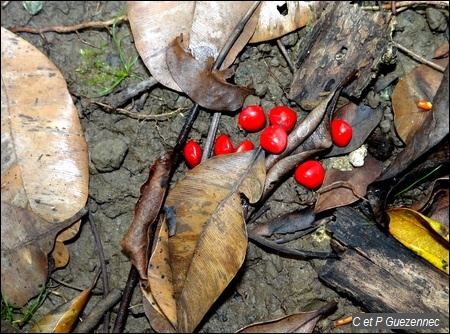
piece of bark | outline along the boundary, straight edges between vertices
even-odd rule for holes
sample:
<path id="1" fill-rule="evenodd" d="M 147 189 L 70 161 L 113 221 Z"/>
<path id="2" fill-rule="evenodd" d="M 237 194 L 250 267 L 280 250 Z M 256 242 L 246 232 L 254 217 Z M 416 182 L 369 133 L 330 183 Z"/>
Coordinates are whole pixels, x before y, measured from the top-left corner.
<path id="1" fill-rule="evenodd" d="M 358 77 L 342 91 L 344 95 L 359 98 L 362 92 L 376 75 L 380 64 L 391 61 L 393 57 L 390 41 L 391 29 L 389 22 L 390 14 L 383 12 L 372 14 L 359 9 L 357 5 L 353 5 L 348 2 L 330 2 L 320 18 L 300 44 L 297 66 L 291 86 L 289 98 L 295 101 L 305 110 L 312 110 L 320 100 L 324 93 L 333 90 L 352 70 L 359 70 Z"/>
<path id="2" fill-rule="evenodd" d="M 392 237 L 382 233 L 378 227 L 372 224 L 363 216 L 354 209 L 346 207 L 336 209 L 336 222 L 329 223 L 328 227 L 333 233 L 333 242 L 337 243 L 343 251 L 339 259 L 329 259 L 324 267 L 320 269 L 319 278 L 337 291 L 346 295 L 360 303 L 371 313 L 439 313 L 441 327 L 432 331 L 421 329 L 421 332 L 448 332 L 449 326 L 449 311 L 448 307 L 449 293 L 449 287 L 448 276 L 430 264 L 407 249 Z"/>

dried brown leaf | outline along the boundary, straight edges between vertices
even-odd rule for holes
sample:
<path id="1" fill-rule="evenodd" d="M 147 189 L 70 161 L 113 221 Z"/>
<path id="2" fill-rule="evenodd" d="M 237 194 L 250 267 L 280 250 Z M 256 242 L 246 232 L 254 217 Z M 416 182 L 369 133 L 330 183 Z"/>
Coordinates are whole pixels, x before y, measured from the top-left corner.
<path id="1" fill-rule="evenodd" d="M 165 154 L 156 160 L 150 169 L 149 177 L 146 183 L 140 187 L 141 194 L 135 209 L 133 220 L 127 233 L 121 242 L 122 248 L 128 252 L 132 263 L 137 269 L 144 284 L 147 279 L 147 268 L 150 255 L 150 244 L 149 235 L 152 235 L 150 229 L 158 217 L 169 183 L 169 176 L 173 165 L 170 152 L 166 152 Z"/>
<path id="2" fill-rule="evenodd" d="M 92 290 L 95 285 L 96 279 L 94 281 L 88 289 L 84 290 L 76 297 L 72 300 L 61 305 L 42 317 L 29 331 L 29 333 L 70 333 L 74 325 L 78 320 L 78 318 L 90 298 Z"/>
<path id="3" fill-rule="evenodd" d="M 359 200 L 366 195 L 367 186 L 380 175 L 383 169 L 382 163 L 369 155 L 365 159 L 364 166 L 348 171 L 342 171 L 334 169 L 331 169 L 327 171 L 321 188 L 318 190 L 319 196 L 314 209 L 316 213 L 329 209 L 347 205 Z"/>
<path id="4" fill-rule="evenodd" d="M 175 312 L 177 323 L 174 327 L 181 332 L 192 332 L 238 271 L 244 260 L 248 241 L 243 209 L 241 203 L 241 195 L 245 195 L 252 204 L 261 197 L 265 177 L 264 154 L 260 149 L 247 152 L 217 156 L 207 160 L 188 172 L 184 178 L 178 182 L 170 192 L 165 203 L 166 210 L 175 210 L 176 225 L 168 240 L 170 261 L 166 261 L 158 255 L 159 251 L 155 251 L 152 256 L 149 269 L 153 278 L 160 282 L 150 282 L 153 297 L 161 309 L 170 309 L 168 316 L 173 321 Z M 168 280 L 161 281 L 161 275 L 171 271 L 176 310 L 170 308 L 170 302 L 159 300 L 160 296 L 164 297 L 171 293 L 167 287 Z M 153 264 L 170 265 L 170 270 L 158 268 Z M 167 248 L 158 242 L 156 248 L 163 250 Z M 164 242 L 165 238 L 162 234 L 158 241 Z M 166 233 L 162 226 L 161 233 Z"/>
<path id="5" fill-rule="evenodd" d="M 228 111 L 234 111 L 242 107 L 244 100 L 252 91 L 252 89 L 230 84 L 224 79 L 230 77 L 230 71 L 212 71 L 214 59 L 211 57 L 204 59 L 197 60 L 192 56 L 190 51 L 182 47 L 183 36 L 178 36 L 173 42 L 172 46 L 166 51 L 166 60 L 171 74 L 173 78 L 185 93 L 193 100 L 201 106 L 207 109 L 225 112 Z"/>
<path id="6" fill-rule="evenodd" d="M 417 106 L 418 101 L 422 99 L 428 101 L 432 101 L 442 80 L 443 74 L 426 65 L 421 65 L 400 79 L 394 89 L 392 96 L 392 105 L 394 113 L 394 122 L 396 130 L 398 134 L 405 144 L 409 144 L 417 131 L 420 129 L 429 112 L 422 109 Z M 444 60 L 436 60 L 436 62 L 445 67 L 448 62 L 448 58 Z"/>
<path id="7" fill-rule="evenodd" d="M 270 321 L 252 324 L 237 331 L 236 333 L 312 333 L 320 317 L 334 310 L 338 303 L 333 301 L 318 309 L 313 311 L 293 314 Z"/>

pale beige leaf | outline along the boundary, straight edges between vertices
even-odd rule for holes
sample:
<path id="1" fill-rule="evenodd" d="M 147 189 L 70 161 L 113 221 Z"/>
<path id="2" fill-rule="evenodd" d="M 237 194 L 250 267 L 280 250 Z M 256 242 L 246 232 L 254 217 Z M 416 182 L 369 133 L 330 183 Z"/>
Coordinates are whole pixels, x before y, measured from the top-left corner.
<path id="1" fill-rule="evenodd" d="M 189 36 L 195 7 L 195 1 L 127 1 L 127 15 L 133 35 L 136 47 L 144 63 L 154 78 L 163 85 L 180 92 L 182 91 L 177 84 L 172 78 L 166 64 L 166 51 L 176 37 L 183 33 L 185 40 L 189 40 Z"/>
<path id="2" fill-rule="evenodd" d="M 73 217 L 78 214 L 78 219 L 87 199 L 89 175 L 88 166 L 88 150 L 77 112 L 62 75 L 53 63 L 36 48 L 21 38 L 2 27 L 1 32 L 2 43 L 1 48 L 2 71 L 1 82 L 1 130 L 2 150 L 1 154 L 2 204 L 12 206 L 9 210 L 10 216 L 2 211 L 2 291 L 10 303 L 22 305 L 39 292 L 38 286 L 45 284 L 46 276 L 36 278 L 32 272 L 41 272 L 47 269 L 46 255 L 51 251 L 56 233 L 74 223 Z M 7 291 L 3 284 L 6 273 L 14 284 L 13 291 Z M 21 229 L 19 225 L 25 226 L 24 218 L 28 220 L 26 224 L 35 223 L 39 225 L 34 228 Z M 4 240 L 4 230 L 8 233 L 10 240 Z M 19 256 L 26 252 L 29 256 Z"/>
<path id="3" fill-rule="evenodd" d="M 249 42 L 250 43 L 256 43 L 278 38 L 305 26 L 309 23 L 313 23 L 315 19 L 316 15 L 314 11 L 318 10 L 322 3 L 315 1 L 263 1 L 261 5 L 258 21 L 255 31 Z"/>
<path id="4" fill-rule="evenodd" d="M 216 59 L 219 53 L 233 32 L 239 22 L 253 5 L 255 1 L 196 1 L 195 10 L 190 33 L 189 47 L 195 59 L 200 60 L 205 60 L 209 57 Z M 257 22 L 259 9 L 252 16 L 246 25 L 231 49 L 228 53 L 220 69 L 225 69 L 231 66 L 239 52 L 241 52 L 254 32 Z"/>

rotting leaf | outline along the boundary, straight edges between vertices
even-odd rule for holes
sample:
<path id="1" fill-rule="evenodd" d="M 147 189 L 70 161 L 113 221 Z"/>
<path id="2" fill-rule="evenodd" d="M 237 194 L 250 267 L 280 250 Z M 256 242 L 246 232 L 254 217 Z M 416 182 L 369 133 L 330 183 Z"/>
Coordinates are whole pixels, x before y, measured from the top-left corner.
<path id="1" fill-rule="evenodd" d="M 252 324 L 238 330 L 236 333 L 312 333 L 321 316 L 331 313 L 337 306 L 338 302 L 334 301 L 328 303 L 324 306 L 314 311 L 297 313 L 282 317 L 274 320 Z"/>
<path id="2" fill-rule="evenodd" d="M 183 179 L 179 181 L 169 193 L 165 203 L 165 209 L 174 209 L 176 217 L 175 234 L 169 238 L 170 269 L 172 273 L 173 287 L 176 304 L 177 324 L 176 329 L 180 332 L 192 332 L 238 271 L 244 260 L 248 242 L 245 218 L 241 202 L 241 195 L 246 196 L 251 204 L 258 201 L 262 193 L 265 177 L 264 154 L 260 149 L 247 152 L 216 156 L 205 161 L 187 173 Z M 164 296 L 165 292 L 152 291 L 153 297 Z M 162 301 L 155 300 L 160 306 Z M 158 261 L 159 265 L 166 261 Z M 154 265 L 149 270 L 155 269 Z"/>
<path id="3" fill-rule="evenodd" d="M 76 108 L 68 91 L 66 81 L 56 66 L 33 45 L 2 27 L 1 32 L 1 61 L 2 65 L 1 84 L 1 126 L 2 148 L 1 153 L 2 207 L 9 206 L 7 211 L 2 211 L 2 266 L 1 270 L 2 282 L 2 292 L 9 304 L 23 306 L 31 298 L 37 295 L 46 281 L 48 268 L 47 255 L 53 247 L 54 239 L 58 232 L 75 222 L 72 218 L 77 215 L 83 210 L 87 200 L 89 179 L 89 162 L 87 145 Z M 27 228 L 23 226 L 34 222 L 38 225 Z"/>
<path id="4" fill-rule="evenodd" d="M 131 262 L 139 272 L 142 283 L 146 284 L 147 276 L 147 269 L 150 253 L 150 249 L 149 230 L 158 217 L 169 183 L 169 177 L 171 169 L 173 165 L 170 152 L 166 152 L 164 155 L 157 159 L 151 167 L 148 180 L 140 189 L 141 193 L 140 197 L 136 205 L 132 223 L 121 243 L 122 248 L 126 250 L 130 255 Z"/>
<path id="5" fill-rule="evenodd" d="M 166 50 L 166 59 L 169 70 L 173 78 L 179 86 L 190 98 L 201 106 L 207 109 L 224 112 L 229 111 L 234 111 L 242 107 L 245 98 L 252 93 L 253 89 L 230 84 L 225 80 L 232 75 L 232 70 L 212 70 L 214 61 L 213 57 L 197 60 L 192 56 L 190 51 L 183 48 L 182 44 L 183 36 L 178 36 L 173 42 L 172 46 Z"/>
<path id="6" fill-rule="evenodd" d="M 253 232 L 259 235 L 264 236 L 270 236 L 276 233 L 280 233 L 283 234 L 296 232 L 300 230 L 304 230 L 312 227 L 314 222 L 316 221 L 314 211 L 308 207 L 307 209 L 299 210 L 278 216 L 266 222 L 255 225 L 252 229 Z"/>
<path id="7" fill-rule="evenodd" d="M 363 198 L 366 194 L 367 186 L 380 175 L 383 169 L 382 163 L 369 155 L 365 159 L 364 166 L 348 171 L 342 171 L 334 169 L 327 170 L 322 186 L 318 191 L 319 197 L 316 202 L 314 209 L 316 213 L 341 206 L 347 205 Z"/>
<path id="8" fill-rule="evenodd" d="M 387 211 L 390 218 L 389 231 L 395 238 L 409 249 L 426 260 L 445 273 L 449 274 L 449 231 L 447 227 L 436 221 L 423 215 L 415 210 L 404 208 L 394 208 Z"/>

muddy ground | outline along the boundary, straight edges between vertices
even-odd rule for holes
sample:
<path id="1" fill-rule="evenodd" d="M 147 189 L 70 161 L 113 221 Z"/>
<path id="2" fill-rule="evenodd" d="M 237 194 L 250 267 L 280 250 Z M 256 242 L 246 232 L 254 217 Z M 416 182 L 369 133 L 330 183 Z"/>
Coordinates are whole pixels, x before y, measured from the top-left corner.
<path id="1" fill-rule="evenodd" d="M 80 117 L 90 152 L 90 179 L 89 202 L 108 262 L 107 269 L 110 288 L 123 289 L 130 269 L 130 259 L 123 253 L 120 243 L 130 225 L 141 185 L 147 180 L 149 168 L 158 157 L 173 147 L 193 103 L 187 97 L 157 85 L 148 90 L 148 95 L 137 97 L 133 110 L 142 114 L 161 115 L 157 120 L 139 120 L 125 115 L 111 114 L 79 95 L 92 96 L 98 92 L 98 87 L 92 86 L 94 79 L 82 70 L 87 60 L 80 55 L 80 50 L 93 49 L 111 66 L 119 64 L 118 52 L 107 29 L 88 29 L 66 34 L 49 32 L 42 35 L 23 33 L 18 34 L 37 47 L 55 63 L 67 81 Z M 317 323 L 315 332 L 350 332 L 350 325 L 333 328 L 332 321 L 364 310 L 350 300 L 324 285 L 318 278 L 317 269 L 324 264 L 323 260 L 303 261 L 271 253 L 250 242 L 247 261 L 231 284 L 198 328 L 199 332 L 232 332 L 253 322 L 266 320 L 297 312 L 313 310 L 332 300 L 339 301 L 337 311 Z M 2 26 L 8 28 L 23 26 L 38 28 L 52 26 L 69 26 L 92 21 L 104 21 L 112 19 L 126 8 L 125 1 L 46 1 L 39 13 L 32 15 L 24 9 L 20 1 L 13 1 L 2 8 Z M 290 105 L 285 94 L 293 75 L 275 42 L 247 46 L 240 56 L 236 66 L 237 76 L 251 71 L 255 78 L 263 78 L 257 85 L 257 95 L 247 97 L 245 104 L 260 104 L 266 111 L 278 104 Z M 397 14 L 399 30 L 394 35 L 394 39 L 429 60 L 434 50 L 447 41 L 444 34 L 448 20 L 448 12 L 432 9 L 426 10 L 408 9 Z M 99 266 L 98 256 L 93 234 L 88 222 L 84 222 L 78 236 L 67 244 L 71 255 L 70 262 L 66 268 L 56 271 L 54 277 L 69 284 L 83 288 L 88 287 Z M 297 184 L 291 177 L 274 194 L 268 202 L 270 209 L 260 219 L 264 221 L 283 213 L 301 208 L 299 201 L 312 198 L 313 194 Z M 141 291 L 136 288 L 130 314 L 125 332 L 144 332 L 150 328 L 143 311 Z M 389 99 L 374 96 L 385 105 L 383 118 L 375 131 L 389 134 L 394 152 L 403 148 L 392 126 L 393 117 Z M 289 247 L 317 251 L 329 249 L 329 240 L 318 232 L 290 243 Z M 79 293 L 62 285 L 57 291 L 61 296 L 51 295 L 37 313 L 35 320 L 64 301 L 62 297 L 69 300 Z M 218 132 L 229 134 L 235 144 L 244 139 L 244 134 L 236 126 L 237 115 L 222 115 Z M 211 113 L 200 111 L 189 137 L 204 143 L 211 119 Z M 132 69 L 132 76 L 125 79 L 113 94 L 151 76 L 140 58 Z M 117 25 L 119 36 L 125 37 L 122 44 L 124 52 L 129 58 L 137 54 L 128 23 L 124 22 Z M 301 30 L 282 38 L 282 42 L 294 60 L 299 41 L 305 32 Z M 402 76 L 419 64 L 400 52 L 397 59 L 403 66 L 397 75 Z M 187 167 L 183 162 L 174 175 L 173 184 L 187 172 Z M 84 311 L 88 314 L 100 297 L 94 295 Z M 257 133 L 248 137 L 257 143 Z M 175 115 L 163 115 L 176 110 Z M 107 101 L 107 97 L 94 100 Z M 111 322 L 116 318 L 113 311 Z"/>

